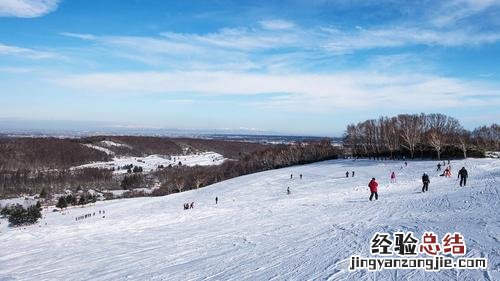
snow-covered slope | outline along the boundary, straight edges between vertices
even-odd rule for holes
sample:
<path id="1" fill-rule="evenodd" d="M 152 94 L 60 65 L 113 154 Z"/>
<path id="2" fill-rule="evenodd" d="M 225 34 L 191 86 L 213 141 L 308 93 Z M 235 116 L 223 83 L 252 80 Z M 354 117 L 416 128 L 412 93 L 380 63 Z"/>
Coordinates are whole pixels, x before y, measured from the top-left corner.
<path id="1" fill-rule="evenodd" d="M 197 190 L 162 197 L 129 199 L 100 202 L 91 207 L 70 209 L 63 214 L 47 212 L 39 225 L 18 229 L 0 228 L 0 280 L 309 280 L 500 280 L 500 226 L 499 217 L 500 159 L 472 159 L 465 161 L 452 161 L 454 178 L 439 177 L 435 171 L 435 162 L 409 162 L 408 167 L 402 168 L 400 162 L 380 162 L 364 160 L 346 160 L 330 161 L 276 170 L 240 177 Z M 467 257 L 487 257 L 489 264 L 489 271 L 469 270 L 448 270 L 432 273 L 416 270 L 386 270 L 379 272 L 348 272 L 348 259 L 350 255 L 369 256 L 369 242 L 375 231 L 392 232 L 399 231 L 413 231 L 418 237 L 425 231 L 433 231 L 441 236 L 448 232 L 460 231 L 465 237 L 467 245 Z M 368 202 L 368 180 L 375 176 L 380 182 L 378 201 Z M 467 167 L 470 176 L 468 188 L 459 188 L 456 179 L 456 169 L 462 166 Z M 425 171 L 432 177 L 429 192 L 421 193 L 420 175 Z M 183 211 L 182 204 L 195 201 L 195 209 Z M 394 170 L 397 175 L 397 183 L 389 184 L 389 173 Z M 95 216 L 75 222 L 75 217 L 95 212 Z M 355 170 L 355 178 L 345 178 L 345 172 Z M 213 200 L 217 195 L 220 200 L 217 206 Z M 105 209 L 105 218 L 97 213 Z M 288 185 L 292 195 L 285 195 Z M 297 178 L 301 172 L 304 176 L 302 180 Z"/>
<path id="2" fill-rule="evenodd" d="M 71 169 L 88 168 L 96 168 L 115 169 L 115 173 L 127 173 L 127 169 L 122 168 L 117 169 L 126 165 L 130 165 L 142 167 L 145 172 L 149 172 L 157 169 L 159 165 L 163 165 L 165 167 L 171 165 L 176 166 L 180 161 L 183 165 L 190 166 L 201 165 L 199 166 L 217 165 L 221 164 L 227 159 L 220 154 L 213 152 L 201 152 L 203 153 L 184 155 L 165 156 L 157 155 L 151 155 L 144 157 L 114 157 L 112 161 L 106 162 L 96 162 L 74 167 Z M 108 149 L 97 147 L 100 149 Z"/>

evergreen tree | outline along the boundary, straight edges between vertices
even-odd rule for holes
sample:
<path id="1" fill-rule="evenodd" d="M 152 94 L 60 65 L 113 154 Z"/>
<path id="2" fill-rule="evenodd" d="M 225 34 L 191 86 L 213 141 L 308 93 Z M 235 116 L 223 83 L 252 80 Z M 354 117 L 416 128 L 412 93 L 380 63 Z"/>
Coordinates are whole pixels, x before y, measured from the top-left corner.
<path id="1" fill-rule="evenodd" d="M 68 205 L 75 205 L 77 204 L 77 200 L 75 196 L 71 194 L 70 194 L 66 196 L 66 199 L 65 199 Z"/>
<path id="2" fill-rule="evenodd" d="M 83 205 L 87 204 L 87 201 L 84 194 L 80 196 L 78 203 L 79 205 Z"/>
<path id="3" fill-rule="evenodd" d="M 66 199 L 66 197 L 65 196 L 61 196 L 60 198 L 59 196 L 58 203 L 57 201 L 56 207 L 62 209 L 67 207 L 68 205 Z"/>
<path id="4" fill-rule="evenodd" d="M 46 199 L 48 194 L 47 193 L 45 189 L 46 188 L 42 188 L 41 193 L 40 191 L 39 197 L 42 198 Z"/>
<path id="5" fill-rule="evenodd" d="M 16 205 L 9 207 L 8 216 L 9 223 L 14 226 L 28 224 L 32 224 L 36 223 L 41 216 L 41 208 L 36 205 L 29 206 L 26 210 L 21 204 L 16 204 Z"/>

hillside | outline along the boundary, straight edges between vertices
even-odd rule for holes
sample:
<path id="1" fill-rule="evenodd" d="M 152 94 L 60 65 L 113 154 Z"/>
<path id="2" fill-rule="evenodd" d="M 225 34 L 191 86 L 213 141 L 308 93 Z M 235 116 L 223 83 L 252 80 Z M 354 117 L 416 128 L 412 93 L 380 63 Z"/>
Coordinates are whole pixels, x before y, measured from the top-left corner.
<path id="1" fill-rule="evenodd" d="M 100 137 L 74 138 L 0 138 L 0 170 L 36 169 L 64 169 L 99 161 L 111 161 L 113 156 L 134 156 L 141 157 L 155 154 L 166 155 L 174 155 L 193 154 L 199 152 L 215 152 L 231 159 L 238 159 L 243 155 L 249 154 L 269 147 L 263 144 L 237 141 L 179 138 L 124 136 L 100 136 Z"/>
<path id="2" fill-rule="evenodd" d="M 471 280 L 500 280 L 499 213 L 500 161 L 492 159 L 469 159 L 465 161 L 452 161 L 454 175 L 450 178 L 439 177 L 433 161 L 410 161 L 407 168 L 399 161 L 335 160 L 263 172 L 232 179 L 200 189 L 162 197 L 129 199 L 99 202 L 94 206 L 70 209 L 62 213 L 45 212 L 40 224 L 24 228 L 7 229 L 5 220 L 0 223 L 2 252 L 0 256 L 0 279 L 31 280 L 69 279 L 74 280 L 288 280 L 446 280 L 450 279 Z M 467 245 L 467 257 L 486 257 L 489 263 L 488 271 L 470 270 L 444 270 L 434 274 L 416 270 L 388 270 L 372 273 L 366 271 L 348 272 L 349 255 L 369 256 L 370 239 L 376 231 L 391 232 L 398 231 L 412 231 L 419 237 L 426 231 L 433 231 L 441 237 L 447 232 L 461 231 Z M 468 187 L 459 189 L 456 179 L 456 169 L 465 165 L 470 175 Z M 372 176 L 379 180 L 379 200 L 370 202 L 367 183 Z M 429 192 L 421 193 L 420 175 L 425 171 L 429 173 L 431 180 Z M 75 217 L 100 211 L 104 209 L 105 213 L 75 222 Z M 389 183 L 389 173 L 394 170 L 397 175 L 397 183 Z M 183 210 L 182 205 L 186 202 L 194 202 L 194 209 Z M 354 170 L 357 175 L 345 179 L 345 172 Z M 216 196 L 220 199 L 217 205 L 213 202 Z M 289 185 L 292 194 L 285 194 Z"/>

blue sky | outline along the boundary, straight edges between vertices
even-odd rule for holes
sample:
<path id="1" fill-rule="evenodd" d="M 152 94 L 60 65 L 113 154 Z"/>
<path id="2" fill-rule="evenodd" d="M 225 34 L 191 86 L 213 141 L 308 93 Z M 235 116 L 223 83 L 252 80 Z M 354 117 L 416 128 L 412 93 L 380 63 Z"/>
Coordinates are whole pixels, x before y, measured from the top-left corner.
<path id="1" fill-rule="evenodd" d="M 298 134 L 341 135 L 347 124 L 384 115 L 403 113 L 436 112 L 448 114 L 459 119 L 466 128 L 500 121 L 500 4 L 498 0 L 408 1 L 303 0 L 289 1 L 230 1 L 64 0 L 0 0 L 0 88 L 1 104 L 0 117 L 38 121 L 57 120 L 113 124 L 135 127 L 195 129 L 248 129 Z"/>

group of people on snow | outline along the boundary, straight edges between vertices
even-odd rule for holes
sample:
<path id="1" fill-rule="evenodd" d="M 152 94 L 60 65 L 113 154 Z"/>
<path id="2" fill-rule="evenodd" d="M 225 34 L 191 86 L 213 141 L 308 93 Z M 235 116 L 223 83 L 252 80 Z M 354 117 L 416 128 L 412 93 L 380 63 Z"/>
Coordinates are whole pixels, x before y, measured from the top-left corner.
<path id="1" fill-rule="evenodd" d="M 194 202 L 190 202 L 192 203 L 184 203 L 183 208 L 185 209 L 183 210 L 193 209 L 194 207 Z M 219 199 L 216 195 L 215 199 L 215 203 L 217 206 Z"/>
<path id="2" fill-rule="evenodd" d="M 368 185 L 371 193 L 369 199 L 371 202 L 375 197 L 375 200 L 378 200 L 378 184 L 375 178 L 372 178 Z M 465 186 L 467 181 L 468 173 L 465 167 L 462 167 L 458 173 L 458 177 L 460 180 L 460 187 Z M 430 178 L 428 174 L 424 172 L 422 176 L 422 192 L 428 191 L 429 186 L 430 182 Z M 440 176 L 451 177 L 451 171 L 450 160 L 448 160 L 448 166 Z M 392 171 L 390 177 L 391 184 L 396 182 L 396 175 L 394 171 Z M 439 162 L 437 166 L 437 171 L 440 171 L 442 166 Z M 447 164 L 443 161 L 443 166 Z M 348 173 L 346 173 L 346 177 L 348 177 Z M 405 161 L 405 167 L 407 164 Z"/>
<path id="3" fill-rule="evenodd" d="M 86 214 L 76 217 L 75 216 L 75 221 L 78 221 L 92 217 L 96 215 L 96 212 L 91 213 Z M 100 215 L 102 214 L 103 215 L 102 218 L 105 218 L 105 211 L 103 210 L 99 210 L 98 213 Z"/>
<path id="4" fill-rule="evenodd" d="M 194 207 L 194 202 L 190 202 L 192 203 L 184 203 L 184 210 L 193 209 Z"/>

